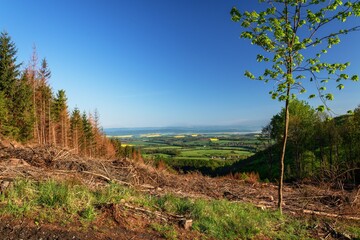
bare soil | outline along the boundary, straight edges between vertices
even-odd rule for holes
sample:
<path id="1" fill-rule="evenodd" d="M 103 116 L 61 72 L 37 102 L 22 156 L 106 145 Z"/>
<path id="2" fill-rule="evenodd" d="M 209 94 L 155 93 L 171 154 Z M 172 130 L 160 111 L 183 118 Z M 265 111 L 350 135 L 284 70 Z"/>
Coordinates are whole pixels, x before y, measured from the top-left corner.
<path id="1" fill-rule="evenodd" d="M 9 142 L 1 141 L 0 146 L 0 191 L 11 183 L 15 178 L 22 177 L 38 181 L 48 179 L 75 179 L 92 188 L 106 185 L 111 181 L 130 186 L 153 195 L 160 195 L 171 193 L 177 196 L 195 198 L 218 199 L 227 199 L 231 201 L 252 203 L 261 208 L 275 209 L 277 202 L 277 185 L 270 183 L 261 183 L 254 181 L 237 180 L 230 177 L 212 178 L 195 173 L 191 174 L 181 175 L 158 169 L 146 164 L 125 159 L 89 159 L 72 154 L 70 150 L 62 150 L 51 147 L 40 147 L 16 145 Z M 162 237 L 148 226 L 155 220 L 150 216 L 146 214 L 136 214 L 124 217 L 120 206 L 103 206 L 101 210 L 102 216 L 98 218 L 97 223 L 87 227 L 79 222 L 72 227 L 49 224 L 36 225 L 31 219 L 16 219 L 6 216 L 0 217 L 0 236 L 4 239 L 161 239 Z M 319 217 L 324 217 L 360 222 L 360 187 L 351 190 L 335 189 L 329 184 L 289 184 L 284 186 L 284 212 L 296 216 L 315 215 Z M 186 231 L 179 228 L 182 239 L 192 239 L 197 235 L 190 231 Z"/>

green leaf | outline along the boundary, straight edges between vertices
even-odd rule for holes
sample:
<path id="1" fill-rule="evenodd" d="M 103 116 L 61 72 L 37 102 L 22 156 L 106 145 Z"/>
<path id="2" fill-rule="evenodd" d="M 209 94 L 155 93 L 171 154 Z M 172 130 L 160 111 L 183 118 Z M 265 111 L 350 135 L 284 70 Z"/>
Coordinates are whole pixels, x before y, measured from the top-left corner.
<path id="1" fill-rule="evenodd" d="M 234 7 L 231 9 L 230 15 L 232 16 L 232 21 L 237 22 L 239 22 L 241 18 L 241 14 L 240 13 L 237 9 L 238 8 Z"/>
<path id="2" fill-rule="evenodd" d="M 324 105 L 321 105 L 317 107 L 316 110 L 320 112 L 324 112 L 326 108 L 325 107 Z"/>
<path id="3" fill-rule="evenodd" d="M 334 98 L 333 94 L 329 94 L 331 93 L 327 94 L 326 95 L 326 99 L 332 101 Z"/>
<path id="4" fill-rule="evenodd" d="M 260 54 L 257 55 L 257 60 L 258 62 L 262 62 L 264 58 L 264 56 Z"/>
<path id="5" fill-rule="evenodd" d="M 336 87 L 340 90 L 342 90 L 344 87 L 344 85 L 342 84 L 340 84 Z"/>
<path id="6" fill-rule="evenodd" d="M 359 79 L 358 75 L 353 75 L 351 78 L 352 81 L 359 81 Z"/>
<path id="7" fill-rule="evenodd" d="M 244 75 L 249 78 L 254 80 L 255 79 L 256 79 L 254 75 L 250 72 L 249 71 L 245 71 L 245 74 Z"/>

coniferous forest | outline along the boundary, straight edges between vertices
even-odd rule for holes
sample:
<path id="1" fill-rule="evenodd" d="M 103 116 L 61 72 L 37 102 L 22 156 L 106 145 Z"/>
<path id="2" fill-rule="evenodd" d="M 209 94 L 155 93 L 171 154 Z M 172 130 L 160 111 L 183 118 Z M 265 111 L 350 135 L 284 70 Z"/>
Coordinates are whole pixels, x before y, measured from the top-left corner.
<path id="1" fill-rule="evenodd" d="M 48 63 L 46 59 L 39 60 L 35 47 L 27 65 L 18 63 L 17 58 L 17 48 L 10 35 L 6 32 L 2 32 L 0 38 L 0 138 L 7 138 L 21 142 L 32 143 L 44 146 L 52 145 L 61 148 L 71 149 L 76 154 L 91 157 L 107 157 L 114 156 L 115 152 L 114 146 L 106 137 L 103 132 L 99 122 L 99 114 L 96 110 L 92 113 L 88 113 L 77 108 L 70 110 L 67 104 L 66 90 L 53 91 L 49 83 L 51 76 L 51 71 Z"/>

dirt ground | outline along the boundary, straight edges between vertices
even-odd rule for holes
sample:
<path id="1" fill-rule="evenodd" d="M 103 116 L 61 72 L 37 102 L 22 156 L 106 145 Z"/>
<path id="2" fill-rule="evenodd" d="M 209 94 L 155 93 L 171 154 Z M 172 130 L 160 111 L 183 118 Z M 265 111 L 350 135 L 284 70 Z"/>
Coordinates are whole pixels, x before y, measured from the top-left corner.
<path id="1" fill-rule="evenodd" d="M 157 169 L 143 163 L 135 162 L 127 159 L 115 160 L 86 159 L 73 154 L 68 150 L 61 150 L 51 147 L 17 146 L 3 140 L 0 144 L 0 187 L 5 187 L 16 178 L 23 177 L 36 180 L 73 178 L 79 179 L 82 183 L 90 187 L 96 187 L 104 185 L 111 181 L 130 186 L 153 195 L 162 195 L 168 193 L 183 197 L 215 199 L 227 199 L 231 201 L 247 202 L 252 203 L 263 209 L 267 208 L 275 209 L 277 202 L 277 186 L 271 183 L 263 183 L 233 179 L 229 177 L 215 178 L 206 177 L 199 174 L 192 174 L 180 175 Z M 162 237 L 147 227 L 151 223 L 151 219 L 140 217 L 129 218 L 125 221 L 116 221 L 116 215 L 122 212 L 113 206 L 102 210 L 105 219 L 109 213 L 114 221 L 105 224 L 99 220 L 99 226 L 87 228 L 83 230 L 81 225 L 70 228 L 45 224 L 38 226 L 30 220 L 4 217 L 0 218 L 0 234 L 3 239 L 158 239 Z M 325 217 L 346 219 L 360 222 L 360 188 L 349 190 L 334 189 L 324 183 L 320 187 L 313 184 L 298 184 L 284 185 L 284 212 L 297 216 L 306 215 L 315 215 Z M 194 239 L 191 234 L 181 230 L 183 239 Z"/>

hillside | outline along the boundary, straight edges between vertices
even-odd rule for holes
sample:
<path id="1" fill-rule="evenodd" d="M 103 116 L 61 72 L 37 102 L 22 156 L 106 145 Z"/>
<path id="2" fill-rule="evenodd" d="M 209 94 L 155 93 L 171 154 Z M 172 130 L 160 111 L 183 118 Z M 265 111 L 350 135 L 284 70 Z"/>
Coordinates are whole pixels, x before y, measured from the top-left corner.
<path id="1" fill-rule="evenodd" d="M 128 159 L 113 159 L 109 160 L 84 158 L 73 154 L 69 151 L 48 147 L 20 146 L 3 141 L 0 145 L 0 175 L 1 193 L 0 204 L 2 209 L 9 209 L 9 192 L 22 180 L 40 185 L 44 182 L 54 180 L 55 184 L 65 182 L 73 186 L 81 186 L 92 191 L 106 189 L 114 184 L 121 187 L 123 194 L 117 201 L 104 201 L 93 206 L 94 216 L 83 219 L 83 210 L 68 214 L 65 206 L 58 208 L 50 206 L 50 212 L 55 215 L 73 216 L 67 221 L 45 217 L 39 217 L 49 206 L 45 204 L 37 206 L 35 210 L 29 209 L 18 211 L 25 203 L 13 202 L 12 209 L 17 211 L 2 211 L 0 229 L 1 235 L 13 239 L 21 238 L 30 239 L 46 238 L 51 239 L 85 239 L 90 237 L 94 239 L 192 239 L 206 236 L 210 239 L 219 238 L 210 231 L 197 225 L 197 216 L 191 210 L 171 211 L 166 207 L 169 199 L 185 200 L 192 204 L 202 201 L 226 201 L 222 204 L 250 204 L 254 209 L 245 215 L 260 214 L 271 214 L 276 207 L 277 195 L 277 187 L 271 183 L 259 183 L 256 179 L 238 180 L 229 177 L 215 178 L 206 177 L 199 174 L 180 175 L 171 173 L 163 169 L 157 169 L 143 163 L 134 162 Z M 298 219 L 306 230 L 308 236 L 318 238 L 332 235 L 334 239 L 349 239 L 349 237 L 359 237 L 360 210 L 360 189 L 349 191 L 333 190 L 327 186 L 298 185 L 294 184 L 285 186 L 284 193 L 285 202 L 284 211 L 289 219 Z M 251 236 L 260 239 L 270 239 L 272 232 L 267 235 L 261 228 Z M 193 219 L 193 230 L 185 230 L 182 223 Z M 148 203 L 144 203 L 145 199 L 151 199 L 156 202 L 155 207 Z M 354 231 L 350 232 L 345 226 L 351 226 Z M 288 229 L 281 230 L 288 233 Z"/>

